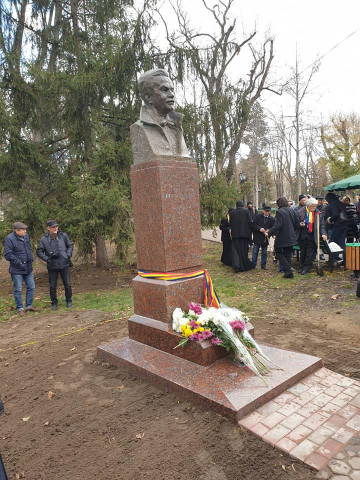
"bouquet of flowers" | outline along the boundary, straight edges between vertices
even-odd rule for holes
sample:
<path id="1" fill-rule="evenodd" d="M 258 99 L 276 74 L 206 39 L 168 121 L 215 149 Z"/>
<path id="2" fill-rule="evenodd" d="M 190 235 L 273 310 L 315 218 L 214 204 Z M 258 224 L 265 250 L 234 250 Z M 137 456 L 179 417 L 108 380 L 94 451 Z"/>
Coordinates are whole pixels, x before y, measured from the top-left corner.
<path id="1" fill-rule="evenodd" d="M 197 341 L 210 340 L 213 345 L 218 345 L 224 347 L 228 351 L 232 351 L 234 361 L 239 361 L 244 364 L 263 380 L 266 385 L 268 385 L 263 376 L 270 372 L 269 368 L 265 365 L 264 360 L 281 369 L 268 358 L 261 348 L 248 332 L 246 324 L 249 320 L 247 316 L 241 311 L 227 307 L 221 304 L 219 308 L 212 307 L 208 308 L 195 303 L 190 303 L 187 314 L 179 308 L 176 308 L 173 313 L 173 329 L 184 337 L 177 346 L 176 348 L 185 346 L 189 341 Z"/>

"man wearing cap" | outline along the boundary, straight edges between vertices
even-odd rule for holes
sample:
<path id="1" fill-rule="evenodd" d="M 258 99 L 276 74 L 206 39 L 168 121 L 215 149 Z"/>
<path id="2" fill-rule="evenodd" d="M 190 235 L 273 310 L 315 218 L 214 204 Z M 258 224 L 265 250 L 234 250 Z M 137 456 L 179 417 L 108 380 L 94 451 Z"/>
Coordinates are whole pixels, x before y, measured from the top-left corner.
<path id="1" fill-rule="evenodd" d="M 300 210 L 300 208 L 304 207 L 306 203 L 307 198 L 306 195 L 301 194 L 300 196 L 299 194 L 299 202 L 298 206 L 296 206 L 294 210 L 296 211 Z"/>
<path id="2" fill-rule="evenodd" d="M 324 213 L 325 209 L 325 206 L 323 202 L 324 198 L 323 196 L 319 195 L 314 198 L 318 201 L 317 210 L 321 211 L 321 213 Z"/>
<path id="3" fill-rule="evenodd" d="M 266 269 L 267 255 L 267 250 L 269 242 L 267 237 L 265 237 L 265 232 L 269 230 L 273 226 L 275 222 L 274 218 L 270 216 L 271 208 L 270 206 L 263 206 L 263 213 L 256 214 L 254 221 L 251 225 L 251 229 L 253 230 L 253 238 L 254 244 L 253 246 L 252 263 L 255 269 L 256 268 L 259 251 L 261 246 L 261 269 Z"/>
<path id="4" fill-rule="evenodd" d="M 36 252 L 38 257 L 47 263 L 50 289 L 50 295 L 52 310 L 56 310 L 58 301 L 57 298 L 57 285 L 58 274 L 59 272 L 65 289 L 66 306 L 72 308 L 72 290 L 70 282 L 70 267 L 72 264 L 70 259 L 73 252 L 73 245 L 67 234 L 59 230 L 57 220 L 50 220 L 46 222 L 47 233 L 40 239 Z"/>
<path id="5" fill-rule="evenodd" d="M 23 280 L 26 287 L 26 292 L 25 307 L 26 311 L 32 312 L 37 310 L 32 305 L 35 287 L 35 284 L 32 269 L 33 258 L 29 236 L 26 232 L 27 226 L 21 222 L 15 222 L 13 225 L 13 232 L 6 237 L 4 247 L 4 256 L 6 260 L 10 262 L 9 271 L 13 282 L 15 303 L 17 311 L 20 316 L 24 316 L 25 314 L 21 293 Z"/>

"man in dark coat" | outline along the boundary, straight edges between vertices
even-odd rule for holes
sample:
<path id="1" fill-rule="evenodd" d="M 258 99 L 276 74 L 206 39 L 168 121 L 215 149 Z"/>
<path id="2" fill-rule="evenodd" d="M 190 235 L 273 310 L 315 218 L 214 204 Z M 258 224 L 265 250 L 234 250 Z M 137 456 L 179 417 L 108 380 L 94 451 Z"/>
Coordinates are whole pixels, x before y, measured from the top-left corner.
<path id="1" fill-rule="evenodd" d="M 73 245 L 67 234 L 59 230 L 57 220 L 50 220 L 46 222 L 47 232 L 40 240 L 36 252 L 38 257 L 47 263 L 50 291 L 50 297 L 52 306 L 52 310 L 56 310 L 58 301 L 56 292 L 57 286 L 58 272 L 60 274 L 65 290 L 66 306 L 72 308 L 72 290 L 70 282 L 70 267 L 72 264 L 70 259 L 73 252 Z"/>
<path id="2" fill-rule="evenodd" d="M 277 199 L 277 204 L 279 208 L 276 213 L 275 222 L 274 226 L 264 235 L 269 236 L 276 236 L 274 247 L 275 247 L 276 258 L 279 260 L 280 265 L 283 269 L 284 273 L 284 278 L 293 278 L 293 270 L 291 266 L 291 259 L 293 248 L 296 242 L 296 235 L 299 228 L 299 222 L 298 217 L 295 211 L 289 208 L 287 199 L 284 196 Z"/>
<path id="3" fill-rule="evenodd" d="M 258 254 L 261 246 L 261 269 L 266 269 L 268 241 L 268 239 L 265 235 L 265 231 L 268 231 L 273 226 L 275 222 L 274 218 L 270 216 L 271 207 L 267 206 L 263 206 L 263 213 L 257 214 L 251 226 L 253 233 L 253 239 L 254 243 L 253 248 L 252 262 L 255 269 L 257 262 Z"/>
<path id="4" fill-rule="evenodd" d="M 317 200 L 317 210 L 321 212 L 322 213 L 324 213 L 325 209 L 325 206 L 323 202 L 324 198 L 323 196 L 319 195 L 314 198 Z"/>
<path id="5" fill-rule="evenodd" d="M 27 226 L 21 222 L 15 222 L 13 225 L 13 232 L 6 237 L 4 247 L 4 256 L 6 260 L 10 262 L 9 271 L 13 282 L 15 303 L 17 311 L 20 316 L 24 316 L 25 314 L 21 293 L 23 280 L 26 286 L 26 296 L 25 305 L 26 311 L 32 312 L 37 310 L 32 305 L 34 295 L 35 285 L 32 269 L 33 258 L 29 236 L 26 232 Z"/>
<path id="6" fill-rule="evenodd" d="M 236 273 L 253 269 L 254 268 L 252 263 L 248 257 L 249 243 L 252 234 L 251 227 L 252 222 L 249 210 L 243 206 L 243 202 L 237 200 L 236 205 L 236 209 L 229 213 L 229 219 L 230 233 L 232 240 L 232 266 Z"/>
<path id="7" fill-rule="evenodd" d="M 304 205 L 305 207 L 306 199 L 307 201 L 306 195 L 301 194 L 300 196 L 299 194 L 299 204 L 295 207 L 295 211 L 296 211 L 303 207 Z"/>
<path id="8" fill-rule="evenodd" d="M 299 273 L 302 275 L 309 273 L 316 253 L 318 230 L 318 223 L 319 221 L 320 232 L 320 236 L 323 240 L 327 240 L 323 215 L 319 209 L 317 199 L 311 198 L 306 201 L 306 206 L 301 208 L 298 212 L 300 227 L 298 239 L 300 250 L 300 268 Z"/>

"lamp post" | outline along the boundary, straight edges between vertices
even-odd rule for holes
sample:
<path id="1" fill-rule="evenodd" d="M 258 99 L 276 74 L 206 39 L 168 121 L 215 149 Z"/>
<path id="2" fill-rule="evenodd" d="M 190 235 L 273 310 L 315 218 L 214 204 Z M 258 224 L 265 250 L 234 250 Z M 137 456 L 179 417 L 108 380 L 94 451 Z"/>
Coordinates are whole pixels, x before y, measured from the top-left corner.
<path id="1" fill-rule="evenodd" d="M 257 189 L 258 191 L 258 208 L 260 208 L 261 202 L 261 192 L 262 188 L 260 184 L 259 184 Z"/>
<path id="2" fill-rule="evenodd" d="M 246 182 L 247 178 L 247 176 L 245 172 L 241 172 L 239 175 L 240 185 L 242 185 Z M 243 194 L 243 204 L 245 201 L 245 197 Z"/>

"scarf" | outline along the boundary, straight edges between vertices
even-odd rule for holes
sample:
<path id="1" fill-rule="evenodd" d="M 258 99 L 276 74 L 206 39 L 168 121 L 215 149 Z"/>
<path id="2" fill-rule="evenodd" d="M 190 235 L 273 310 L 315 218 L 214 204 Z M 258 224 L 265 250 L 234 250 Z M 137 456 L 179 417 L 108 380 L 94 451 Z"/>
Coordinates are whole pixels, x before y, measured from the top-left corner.
<path id="1" fill-rule="evenodd" d="M 306 218 L 305 223 L 306 223 L 308 228 L 308 232 L 311 233 L 314 231 L 313 226 L 314 226 L 314 222 L 315 212 L 311 212 L 306 208 L 307 215 Z"/>

